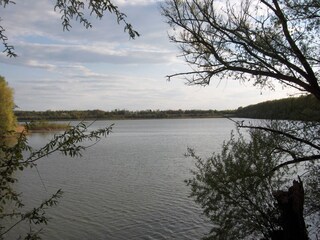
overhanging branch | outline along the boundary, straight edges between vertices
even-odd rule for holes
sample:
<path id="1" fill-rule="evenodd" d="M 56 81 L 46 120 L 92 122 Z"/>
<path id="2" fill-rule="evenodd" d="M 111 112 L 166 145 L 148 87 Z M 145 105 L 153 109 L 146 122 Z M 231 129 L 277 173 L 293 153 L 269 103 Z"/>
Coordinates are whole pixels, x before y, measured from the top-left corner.
<path id="1" fill-rule="evenodd" d="M 273 172 L 280 169 L 280 168 L 293 164 L 304 162 L 311 161 L 320 160 L 320 155 L 310 155 L 312 156 L 307 156 L 299 158 L 295 158 L 289 161 L 284 162 L 275 167 L 270 171 Z"/>
<path id="2" fill-rule="evenodd" d="M 277 134 L 282 135 L 290 139 L 303 143 L 312 147 L 320 151 L 320 146 L 317 145 L 305 139 L 300 138 L 285 132 L 278 130 L 265 127 L 257 126 L 253 126 L 241 125 L 240 123 L 236 122 L 238 127 L 243 128 L 256 129 L 265 131 L 270 132 Z"/>

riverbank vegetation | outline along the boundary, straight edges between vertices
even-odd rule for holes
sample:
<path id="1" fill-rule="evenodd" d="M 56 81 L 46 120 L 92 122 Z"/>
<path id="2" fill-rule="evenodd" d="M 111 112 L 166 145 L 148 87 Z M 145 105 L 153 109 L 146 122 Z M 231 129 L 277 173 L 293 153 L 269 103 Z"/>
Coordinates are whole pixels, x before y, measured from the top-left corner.
<path id="1" fill-rule="evenodd" d="M 28 131 L 34 132 L 53 131 L 66 130 L 70 128 L 70 125 L 66 123 L 62 123 L 50 122 L 43 120 L 39 120 L 41 121 L 32 121 L 24 126 L 28 129 Z"/>
<path id="2" fill-rule="evenodd" d="M 122 110 L 116 109 L 112 111 L 92 110 L 86 110 L 82 111 L 78 110 L 64 111 L 50 111 L 52 110 L 44 111 L 14 111 L 19 121 L 24 121 L 43 120 L 41 119 L 50 120 L 89 120 L 108 119 L 112 120 L 121 119 L 155 119 L 178 118 L 215 118 L 220 117 L 229 116 L 234 112 L 227 110 L 222 111 L 212 110 L 148 110 L 136 111 Z"/>

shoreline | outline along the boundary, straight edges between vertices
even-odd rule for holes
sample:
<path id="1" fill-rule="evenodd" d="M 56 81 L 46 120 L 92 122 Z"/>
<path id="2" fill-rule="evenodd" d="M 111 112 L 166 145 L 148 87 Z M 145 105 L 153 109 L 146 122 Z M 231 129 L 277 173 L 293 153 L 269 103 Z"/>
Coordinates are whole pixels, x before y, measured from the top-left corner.
<path id="1" fill-rule="evenodd" d="M 34 129 L 30 129 L 27 131 L 26 127 L 24 125 L 18 124 L 15 130 L 15 134 L 19 134 L 23 133 L 23 132 L 27 134 L 38 133 L 55 132 L 64 131 L 68 129 L 69 128 L 65 126 L 57 127 L 53 127 L 47 126 L 41 127 Z"/>

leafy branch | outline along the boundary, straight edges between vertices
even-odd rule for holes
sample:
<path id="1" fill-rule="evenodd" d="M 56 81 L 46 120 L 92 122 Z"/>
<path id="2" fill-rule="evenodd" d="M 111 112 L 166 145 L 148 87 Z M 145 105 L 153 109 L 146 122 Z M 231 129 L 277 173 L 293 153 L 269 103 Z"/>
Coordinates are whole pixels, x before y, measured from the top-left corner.
<path id="1" fill-rule="evenodd" d="M 92 25 L 84 15 L 85 4 L 83 1 L 65 0 L 57 0 L 54 9 L 56 11 L 60 11 L 63 29 L 69 31 L 72 26 L 71 25 L 70 20 L 73 19 L 82 23 L 85 28 L 92 28 Z M 98 19 L 102 19 L 106 11 L 112 14 L 115 14 L 118 25 L 122 22 L 125 24 L 124 31 L 127 31 L 131 39 L 133 39 L 140 36 L 138 32 L 134 30 L 131 24 L 126 21 L 126 15 L 119 10 L 117 6 L 113 4 L 110 0 L 96 1 L 98 0 L 89 0 L 88 7 L 90 11 L 90 15 L 95 15 Z"/>
<path id="2" fill-rule="evenodd" d="M 58 190 L 52 197 L 45 201 L 38 207 L 25 213 L 16 212 L 16 211 L 24 206 L 24 205 L 21 199 L 21 194 L 16 192 L 12 187 L 13 184 L 17 182 L 14 172 L 21 171 L 28 167 L 36 167 L 37 161 L 55 152 L 59 152 L 65 156 L 76 157 L 81 156 L 84 150 L 92 146 L 111 133 L 112 129 L 112 125 L 107 127 L 91 131 L 88 131 L 90 126 L 94 123 L 87 125 L 82 122 L 77 125 L 72 127 L 63 133 L 55 135 L 51 141 L 41 148 L 37 150 L 32 149 L 28 144 L 27 135 L 27 130 L 16 137 L 13 132 L 7 133 L 5 138 L 0 138 L 0 220 L 19 216 L 20 220 L 10 227 L 3 231 L 0 225 L 0 237 L 10 231 L 16 226 L 23 221 L 29 221 L 30 224 L 47 224 L 48 219 L 45 215 L 45 211 L 47 207 L 51 207 L 57 205 L 57 199 L 61 197 L 62 191 Z M 11 212 L 7 213 L 4 212 L 8 203 L 12 204 L 16 207 Z M 12 146 L 6 142 L 9 137 L 16 141 Z M 29 232 L 29 237 L 37 235 L 37 233 Z M 91 141 L 90 145 L 86 144 Z"/>
<path id="3" fill-rule="evenodd" d="M 3 51 L 7 56 L 11 58 L 12 57 L 16 57 L 17 55 L 14 51 L 14 47 L 7 42 L 8 41 L 8 37 L 5 35 L 4 34 L 5 29 L 0 25 L 0 38 L 5 49 Z M 0 20 L 1 22 L 1 18 Z"/>
<path id="4" fill-rule="evenodd" d="M 38 207 L 26 212 L 27 213 L 21 214 L 23 213 L 6 214 L 0 215 L 0 220 L 4 216 L 9 216 L 11 217 L 19 215 L 20 216 L 20 220 L 19 220 L 15 223 L 6 229 L 2 232 L 0 232 L 0 238 L 2 237 L 13 229 L 19 224 L 24 221 L 28 221 L 29 223 L 38 224 L 42 224 L 42 223 L 46 224 L 48 223 L 48 219 L 45 214 L 45 210 L 49 207 L 52 207 L 57 205 L 58 203 L 58 199 L 61 198 L 63 193 L 61 189 L 60 189 L 48 199 L 43 201 Z M 37 234 L 32 234 L 31 230 L 27 237 L 38 235 Z"/>

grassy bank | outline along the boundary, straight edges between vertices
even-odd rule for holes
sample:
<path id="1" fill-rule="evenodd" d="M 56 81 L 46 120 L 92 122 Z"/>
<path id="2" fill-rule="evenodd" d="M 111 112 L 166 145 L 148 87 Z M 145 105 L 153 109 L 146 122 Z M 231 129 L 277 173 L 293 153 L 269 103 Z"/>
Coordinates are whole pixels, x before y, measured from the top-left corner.
<path id="1" fill-rule="evenodd" d="M 71 127 L 70 126 L 70 125 L 66 123 L 60 123 L 44 121 L 31 121 L 30 123 L 25 126 L 31 132 L 40 132 L 55 131 L 66 130 Z"/>

